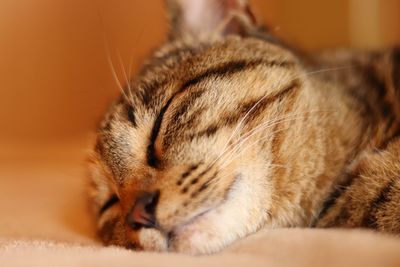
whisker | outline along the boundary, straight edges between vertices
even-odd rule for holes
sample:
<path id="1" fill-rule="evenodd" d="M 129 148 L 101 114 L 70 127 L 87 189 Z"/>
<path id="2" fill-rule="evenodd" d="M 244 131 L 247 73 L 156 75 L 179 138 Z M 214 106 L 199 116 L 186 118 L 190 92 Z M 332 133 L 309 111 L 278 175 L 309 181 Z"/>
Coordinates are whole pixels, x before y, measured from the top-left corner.
<path id="1" fill-rule="evenodd" d="M 120 81 L 113 63 L 110 52 L 107 45 L 107 57 L 110 67 L 112 74 L 117 84 L 118 88 L 119 88 L 121 93 L 125 99 L 128 103 L 131 103 L 130 99 L 126 94 Z"/>
<path id="2" fill-rule="evenodd" d="M 269 96 L 269 94 L 265 95 L 252 106 L 246 113 L 234 130 L 223 147 L 219 155 L 215 160 L 210 163 L 210 166 L 213 166 L 223 155 L 225 153 L 229 143 L 232 139 L 241 129 L 240 129 L 247 118 L 251 113 L 265 98 Z M 302 73 L 291 78 L 284 82 L 291 82 L 301 77 L 307 77 L 309 76 L 327 72 L 336 71 L 355 67 L 352 65 L 345 65 L 347 66 L 343 66 L 328 68 L 321 69 L 304 73 Z"/>
<path id="3" fill-rule="evenodd" d="M 325 68 L 313 71 L 310 71 L 305 73 L 301 75 L 298 76 L 300 77 L 308 77 L 308 76 L 317 74 L 329 72 L 333 71 L 337 71 L 346 69 L 350 69 L 356 67 L 355 65 L 343 65 L 345 66 L 341 66 L 329 68 Z"/>
<path id="4" fill-rule="evenodd" d="M 272 120 L 270 120 L 259 125 L 250 131 L 248 132 L 240 139 L 235 143 L 231 144 L 230 147 L 234 145 L 234 147 L 224 153 L 226 154 L 233 151 L 239 146 L 245 142 L 253 136 L 261 131 L 268 129 L 270 127 L 274 126 L 279 123 L 286 122 L 306 117 L 308 115 L 315 112 L 309 111 L 311 112 L 308 112 L 293 114 L 276 118 Z M 322 112 L 324 111 L 315 111 L 317 113 Z"/>
<path id="5" fill-rule="evenodd" d="M 258 144 L 259 142 L 268 138 L 270 138 L 270 136 L 266 136 L 258 139 L 254 142 L 245 147 L 240 151 L 241 146 L 246 142 L 242 142 L 239 144 L 233 149 L 225 156 L 223 164 L 219 167 L 224 170 L 231 162 L 241 155 L 241 153 Z M 274 164 L 270 163 L 270 166 L 287 168 L 287 166 L 286 165 L 282 165 Z M 286 120 L 281 120 L 281 122 L 289 121 L 301 118 L 301 116 L 299 116 L 299 117 Z M 271 134 L 275 134 L 286 129 L 283 129 L 272 132 Z M 228 176 L 229 174 L 222 177 L 218 177 L 218 181 Z M 310 113 L 314 113 L 325 112 L 323 111 L 317 111 L 313 112 L 308 112 Z M 290 116 L 286 116 L 287 119 Z M 268 127 L 263 127 L 266 129 Z M 250 140 L 248 139 L 248 137 L 246 141 Z M 269 127 L 273 127 L 271 126 L 273 125 L 269 126 Z M 285 116 L 281 117 L 284 118 Z M 298 115 L 300 114 L 295 114 Z"/>
<path id="6" fill-rule="evenodd" d="M 120 65 L 121 66 L 122 72 L 126 81 L 126 86 L 127 84 L 130 100 L 129 104 L 130 102 L 132 105 L 133 99 L 132 90 L 129 77 L 128 76 L 125 69 L 124 64 L 122 60 L 121 55 L 118 49 L 116 49 L 117 54 Z"/>
<path id="7" fill-rule="evenodd" d="M 240 148 L 232 153 L 230 158 L 227 159 L 221 167 L 225 167 L 230 164 L 233 160 L 240 156 L 240 154 L 247 150 L 248 149 L 258 144 L 261 141 L 269 138 L 272 136 L 265 136 L 256 140 L 252 143 L 248 145 L 241 150 L 240 149 Z M 272 133 L 275 134 L 287 129 L 281 129 L 274 132 Z M 237 152 L 239 153 L 235 154 L 233 154 Z"/>
<path id="8" fill-rule="evenodd" d="M 237 133 L 241 127 L 244 122 L 250 114 L 261 102 L 267 95 L 266 95 L 263 97 L 258 101 L 253 106 L 250 110 L 246 112 L 245 116 L 241 119 L 239 123 L 236 127 L 231 135 L 228 139 L 223 148 L 220 154 L 221 157 L 224 153 L 229 143 L 232 139 Z M 217 160 L 218 162 L 218 157 L 214 162 L 211 163 L 211 167 Z"/>
<path id="9" fill-rule="evenodd" d="M 258 145 L 259 142 L 266 139 L 270 137 L 271 136 L 265 136 L 261 138 L 252 143 L 247 146 L 241 151 L 235 155 L 233 156 L 236 156 L 228 160 L 231 160 L 227 162 L 225 162 L 225 164 L 221 166 L 221 169 L 225 169 L 231 162 L 241 155 L 241 153 L 250 148 L 256 145 Z M 217 177 L 216 176 L 216 180 L 211 182 L 217 182 L 232 174 L 233 173 L 227 174 L 223 176 Z M 288 168 L 288 166 L 284 166 L 275 164 L 269 164 L 270 166 L 277 167 Z M 286 129 L 282 129 L 274 132 L 274 134 L 278 133 L 285 130 Z"/>
<path id="10" fill-rule="evenodd" d="M 242 138 L 228 146 L 229 149 L 225 151 L 224 155 L 228 154 L 230 152 L 235 149 L 249 138 L 256 134 L 261 130 L 264 130 L 274 125 L 278 122 L 279 122 L 279 119 L 275 120 L 274 120 L 263 123 L 242 136 Z"/>
<path id="11" fill-rule="evenodd" d="M 110 46 L 108 40 L 104 22 L 103 18 L 98 6 L 96 6 L 96 10 L 98 15 L 101 27 L 100 26 L 101 29 L 102 39 L 106 54 L 106 57 L 110 67 L 112 75 L 116 83 L 116 84 L 122 95 L 129 104 L 132 104 L 131 101 L 126 94 L 124 89 L 119 78 L 112 59 Z"/>
<path id="12" fill-rule="evenodd" d="M 128 69 L 128 73 L 129 77 L 133 77 L 132 71 L 133 71 L 134 52 L 134 48 L 132 48 L 132 50 L 130 54 L 131 55 L 129 61 Z M 135 44 L 138 44 L 140 41 L 142 37 L 144 32 L 144 28 L 142 28 L 142 29 L 139 33 L 138 37 L 136 39 Z M 137 65 L 136 63 L 135 65 Z"/>
<path id="13" fill-rule="evenodd" d="M 224 167 L 230 163 L 231 161 L 227 163 L 225 162 L 233 156 L 234 156 L 236 152 L 238 152 L 241 148 L 246 142 L 246 141 L 251 140 L 249 139 L 258 133 L 257 131 L 250 136 L 246 138 L 235 146 L 232 150 L 227 153 L 224 159 L 223 165 L 220 167 Z M 275 123 L 271 125 L 267 125 L 266 127 L 261 128 L 261 130 L 264 130 L 272 127 L 280 123 L 278 122 Z M 264 138 L 268 138 L 271 136 L 267 136 Z M 289 119 L 288 121 L 290 121 Z"/>
<path id="14" fill-rule="evenodd" d="M 212 184 L 220 181 L 221 180 L 225 179 L 227 177 L 232 176 L 235 172 L 235 170 L 231 170 L 230 172 L 222 176 L 218 176 L 213 179 L 206 182 L 207 186 L 211 185 Z M 268 166 L 280 168 L 284 168 L 286 169 L 290 168 L 289 166 L 280 164 L 268 163 Z"/>

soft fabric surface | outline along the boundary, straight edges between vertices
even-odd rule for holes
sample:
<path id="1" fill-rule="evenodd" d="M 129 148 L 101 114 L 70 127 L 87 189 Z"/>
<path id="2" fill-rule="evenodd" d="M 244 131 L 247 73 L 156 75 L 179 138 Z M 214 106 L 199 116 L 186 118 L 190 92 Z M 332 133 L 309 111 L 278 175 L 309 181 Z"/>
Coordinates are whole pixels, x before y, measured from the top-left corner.
<path id="1" fill-rule="evenodd" d="M 16 145 L 0 144 L 0 209 L 1 214 L 0 225 L 0 266 L 146 266 L 312 266 L 400 266 L 400 239 L 370 232 L 354 230 L 281 229 L 264 231 L 237 242 L 223 252 L 215 255 L 203 257 L 192 257 L 174 254 L 137 253 L 120 248 L 104 247 L 97 243 L 86 207 L 84 194 L 85 176 L 83 165 L 86 142 L 61 141 L 56 144 L 31 145 L 20 144 Z"/>

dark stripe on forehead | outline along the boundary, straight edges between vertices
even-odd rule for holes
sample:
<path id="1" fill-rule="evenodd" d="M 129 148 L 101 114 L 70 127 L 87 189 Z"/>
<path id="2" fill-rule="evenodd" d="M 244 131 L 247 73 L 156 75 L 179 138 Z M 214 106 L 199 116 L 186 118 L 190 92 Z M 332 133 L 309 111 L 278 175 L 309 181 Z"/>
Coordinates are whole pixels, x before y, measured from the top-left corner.
<path id="1" fill-rule="evenodd" d="M 140 85 L 141 90 L 138 93 L 139 100 L 147 107 L 152 107 L 156 101 L 158 101 L 159 95 L 163 95 L 163 92 L 159 92 L 159 89 L 163 87 L 169 83 L 171 79 L 171 75 L 178 67 L 181 62 L 185 61 L 188 57 L 192 56 L 197 52 L 203 49 L 203 47 L 198 47 L 194 48 L 190 47 L 179 47 L 174 49 L 159 57 L 155 57 L 150 63 L 145 65 L 141 70 L 138 77 L 144 77 L 149 76 L 151 81 Z M 160 76 L 159 71 L 161 65 L 163 67 L 163 71 Z M 155 79 L 150 77 L 158 77 Z"/>
<path id="2" fill-rule="evenodd" d="M 253 68 L 262 65 L 266 67 L 271 67 L 275 66 L 280 67 L 287 67 L 295 65 L 293 62 L 283 61 L 277 62 L 279 61 L 269 61 L 261 59 L 257 60 L 250 61 L 242 60 L 229 62 L 221 66 L 209 69 L 184 83 L 183 88 L 189 87 L 199 83 L 205 79 L 210 77 L 217 76 L 221 76 L 230 75 L 244 70 Z"/>
<path id="3" fill-rule="evenodd" d="M 205 79 L 216 76 L 223 76 L 230 75 L 262 65 L 264 66 L 273 67 L 271 66 L 287 67 L 295 64 L 292 62 L 282 62 L 261 60 L 249 61 L 242 60 L 229 62 L 217 67 L 211 68 L 184 82 L 177 92 L 172 95 L 167 102 L 161 109 L 154 123 L 150 137 L 150 142 L 147 149 L 147 161 L 150 166 L 155 168 L 159 167 L 160 160 L 155 154 L 155 142 L 157 138 L 158 134 L 160 130 L 162 121 L 167 110 L 171 104 L 173 99 L 179 94 L 183 92 L 190 87 L 199 83 Z"/>
<path id="4" fill-rule="evenodd" d="M 203 89 L 201 90 L 197 90 L 189 93 L 176 109 L 176 111 L 172 114 L 171 119 L 171 121 L 177 121 L 181 120 L 182 116 L 184 116 L 192 106 L 197 98 L 201 97 L 204 93 L 207 90 Z"/>
<path id="5" fill-rule="evenodd" d="M 205 137 L 210 137 L 216 133 L 220 128 L 233 125 L 237 123 L 249 112 L 245 122 L 249 122 L 255 118 L 271 104 L 281 99 L 285 96 L 289 94 L 293 90 L 300 87 L 300 81 L 295 80 L 277 93 L 273 95 L 262 100 L 260 99 L 253 100 L 245 103 L 241 103 L 237 110 L 218 118 L 218 122 L 210 125 L 205 128 L 205 129 L 193 134 L 189 134 L 189 139 Z"/>
<path id="6" fill-rule="evenodd" d="M 260 102 L 257 106 L 255 106 L 258 101 L 250 104 L 248 110 L 252 109 L 254 107 L 251 114 L 254 116 L 259 114 L 262 111 L 268 106 L 276 101 L 280 100 L 287 96 L 291 93 L 294 92 L 296 95 L 296 91 L 292 91 L 298 89 L 301 87 L 301 82 L 297 79 L 292 81 L 288 84 L 284 86 L 276 93 L 271 96 L 266 98 Z M 294 103 L 294 99 L 293 98 L 292 104 Z M 285 108 L 289 109 L 289 106 Z"/>
<path id="7" fill-rule="evenodd" d="M 270 61 L 262 59 L 249 61 L 245 60 L 241 60 L 229 62 L 216 67 L 211 67 L 207 70 L 201 72 L 194 77 L 187 81 L 183 84 L 182 89 L 196 84 L 209 77 L 222 75 L 222 76 L 242 71 L 242 70 L 258 66 L 259 65 L 263 65 L 267 67 L 290 67 L 295 65 L 294 62 L 286 61 Z M 166 86 L 170 82 L 171 76 L 164 73 L 162 77 L 158 77 L 158 78 L 149 83 L 140 85 L 142 89 L 138 92 L 140 101 L 147 106 L 150 107 L 154 104 L 158 97 L 162 92 L 158 93 L 159 89 Z M 175 63 L 174 67 L 178 68 Z M 156 72 L 155 68 L 153 71 Z M 167 70 L 170 72 L 172 70 Z"/>
<path id="8" fill-rule="evenodd" d="M 202 111 L 199 109 L 195 110 L 191 110 L 192 116 L 187 116 L 189 111 L 195 102 L 195 100 L 201 96 L 205 91 L 204 89 L 198 90 L 188 93 L 181 102 L 179 106 L 178 105 L 170 116 L 169 122 L 166 128 L 165 133 L 162 140 L 164 149 L 170 146 L 171 142 L 174 138 L 176 132 L 180 132 L 185 128 L 187 129 L 192 127 L 199 115 Z"/>

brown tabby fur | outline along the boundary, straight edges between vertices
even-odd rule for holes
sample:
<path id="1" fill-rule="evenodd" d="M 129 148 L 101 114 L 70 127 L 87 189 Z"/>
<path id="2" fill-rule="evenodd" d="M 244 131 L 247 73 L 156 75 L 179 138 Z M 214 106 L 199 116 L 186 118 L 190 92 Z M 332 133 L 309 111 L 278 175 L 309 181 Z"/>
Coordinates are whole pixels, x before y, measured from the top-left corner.
<path id="1" fill-rule="evenodd" d="M 195 254 L 211 253 L 219 250 L 236 240 L 263 228 L 290 227 L 366 227 L 396 234 L 400 233 L 400 93 L 400 49 L 376 52 L 337 51 L 309 56 L 301 56 L 286 47 L 258 27 L 245 1 L 233 0 L 169 0 L 173 28 L 169 41 L 159 49 L 130 84 L 121 98 L 112 105 L 99 127 L 96 145 L 89 162 L 91 181 L 90 191 L 98 222 L 99 235 L 106 244 L 115 244 L 137 249 L 163 251 L 173 251 Z M 125 221 L 138 194 L 156 190 L 160 192 L 155 212 L 157 224 L 154 228 L 131 229 Z M 196 24 L 196 16 L 190 13 L 191 3 L 203 3 L 212 19 Z"/>

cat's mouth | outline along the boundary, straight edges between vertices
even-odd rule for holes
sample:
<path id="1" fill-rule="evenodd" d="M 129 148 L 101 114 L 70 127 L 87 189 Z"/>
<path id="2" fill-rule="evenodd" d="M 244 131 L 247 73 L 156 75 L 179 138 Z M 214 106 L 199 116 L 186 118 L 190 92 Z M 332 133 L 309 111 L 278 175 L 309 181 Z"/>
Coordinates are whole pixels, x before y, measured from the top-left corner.
<path id="1" fill-rule="evenodd" d="M 206 219 L 208 214 L 214 211 L 215 207 L 206 210 L 198 214 L 191 218 L 187 221 L 174 227 L 171 231 L 169 231 L 166 237 L 167 239 L 167 250 L 171 252 L 182 252 L 180 247 L 191 247 L 191 240 L 197 236 L 201 235 L 202 232 L 205 231 L 204 226 L 204 222 Z"/>
<path id="2" fill-rule="evenodd" d="M 226 198 L 222 198 L 224 199 L 220 202 L 215 204 L 199 212 L 195 215 L 190 217 L 189 219 L 178 225 L 174 227 L 173 228 L 172 230 L 168 232 L 168 237 L 172 237 L 168 239 L 172 239 L 177 236 L 181 234 L 187 228 L 192 225 L 196 224 L 201 220 L 208 214 L 216 209 L 222 205 L 229 199 Z M 240 177 L 240 175 L 236 175 L 230 187 L 231 189 L 237 183 Z M 227 190 L 227 194 L 228 196 L 231 190 Z"/>
<path id="3" fill-rule="evenodd" d="M 200 220 L 207 214 L 212 211 L 215 207 L 211 207 L 213 208 L 209 208 L 202 212 L 194 216 L 185 222 L 179 225 L 174 227 L 168 234 L 168 236 L 169 242 L 181 234 L 184 230 L 186 228 L 191 225 L 193 225 L 197 223 Z"/>
<path id="4" fill-rule="evenodd" d="M 167 251 L 174 252 L 178 252 L 179 246 L 183 243 L 188 241 L 192 238 L 195 237 L 196 233 L 198 234 L 202 231 L 201 222 L 208 213 L 212 212 L 215 208 L 210 208 L 190 218 L 189 220 L 174 227 L 170 231 L 166 231 L 159 228 L 144 228 L 139 231 L 140 241 L 140 246 L 141 250 L 150 251 L 156 251 L 163 252 Z M 138 246 L 130 245 L 129 247 L 134 249 Z"/>
<path id="5" fill-rule="evenodd" d="M 230 200 L 232 200 L 231 191 L 240 180 L 240 175 L 236 175 L 231 185 L 231 189 L 227 191 L 227 195 L 218 202 L 208 207 L 205 207 L 187 218 L 168 229 L 162 227 L 148 228 L 141 229 L 139 232 L 139 242 L 143 250 L 152 251 L 163 251 L 192 253 L 192 251 L 200 251 L 206 246 L 208 238 L 212 238 L 219 234 L 218 230 L 221 213 L 224 209 L 224 205 L 229 204 Z"/>
<path id="6" fill-rule="evenodd" d="M 169 251 L 178 252 L 187 251 L 185 252 L 193 250 L 193 246 L 204 246 L 205 242 L 204 237 L 208 238 L 212 238 L 215 234 L 211 229 L 213 229 L 213 224 L 215 224 L 217 218 L 219 222 L 220 215 L 221 216 L 220 212 L 223 208 L 225 204 L 231 200 L 231 192 L 235 185 L 240 182 L 240 175 L 236 175 L 230 187 L 231 189 L 227 191 L 226 197 L 222 198 L 221 201 L 206 209 L 193 216 L 186 221 L 176 226 L 170 231 L 168 232 L 167 239 L 167 246 Z M 186 248 L 190 248 L 189 250 Z"/>

